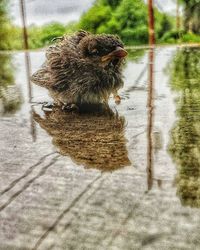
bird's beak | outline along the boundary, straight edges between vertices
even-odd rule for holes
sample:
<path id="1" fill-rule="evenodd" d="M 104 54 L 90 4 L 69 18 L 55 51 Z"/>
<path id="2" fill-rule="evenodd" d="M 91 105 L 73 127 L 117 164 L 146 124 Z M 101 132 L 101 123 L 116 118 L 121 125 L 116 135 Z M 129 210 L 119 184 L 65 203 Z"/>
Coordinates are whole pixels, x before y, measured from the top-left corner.
<path id="1" fill-rule="evenodd" d="M 128 52 L 124 49 L 121 47 L 117 47 L 115 50 L 110 53 L 106 55 L 101 58 L 102 62 L 108 61 L 114 58 L 118 58 L 121 59 L 127 56 Z"/>

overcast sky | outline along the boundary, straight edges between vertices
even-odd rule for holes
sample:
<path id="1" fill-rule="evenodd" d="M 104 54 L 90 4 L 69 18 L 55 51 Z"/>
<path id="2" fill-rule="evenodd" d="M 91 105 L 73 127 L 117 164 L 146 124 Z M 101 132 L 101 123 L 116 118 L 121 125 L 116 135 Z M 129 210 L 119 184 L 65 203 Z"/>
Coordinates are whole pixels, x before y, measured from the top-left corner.
<path id="1" fill-rule="evenodd" d="M 57 21 L 65 24 L 71 21 L 77 21 L 82 13 L 88 9 L 92 4 L 95 0 L 53 0 L 55 1 L 49 0 L 25 0 L 26 4 L 27 20 L 28 25 L 33 24 L 41 25 L 42 24 L 54 21 Z M 176 7 L 174 1 L 175 0 L 154 0 L 155 4 L 161 9 L 166 12 L 173 14 L 175 14 Z M 19 8 L 19 0 L 11 0 L 11 15 L 13 20 L 15 24 L 21 25 L 20 13 Z"/>

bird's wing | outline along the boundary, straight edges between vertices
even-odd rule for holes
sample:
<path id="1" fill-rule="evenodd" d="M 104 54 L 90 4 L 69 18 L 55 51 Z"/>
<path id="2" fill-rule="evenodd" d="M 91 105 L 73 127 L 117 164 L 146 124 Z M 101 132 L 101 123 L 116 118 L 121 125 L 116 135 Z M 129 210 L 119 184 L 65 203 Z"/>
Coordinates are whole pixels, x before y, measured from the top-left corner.
<path id="1" fill-rule="evenodd" d="M 59 84 L 63 85 L 63 82 L 70 84 L 71 80 L 70 79 L 76 78 L 75 75 L 77 71 L 77 67 L 79 67 L 81 63 L 76 63 L 81 59 L 77 51 L 77 46 L 82 38 L 90 33 L 83 31 L 78 31 L 75 35 L 69 36 L 65 36 L 61 38 L 59 42 L 49 47 L 46 52 L 46 61 L 39 70 L 32 75 L 31 80 L 34 83 L 42 87 L 51 88 L 55 85 L 59 86 Z"/>
<path id="2" fill-rule="evenodd" d="M 33 74 L 31 78 L 31 81 L 36 84 L 43 87 L 50 88 L 55 84 L 56 84 L 55 79 L 55 75 L 59 76 L 58 75 L 60 71 L 61 72 L 63 68 L 63 61 L 66 60 L 70 60 L 66 56 L 78 57 L 76 56 L 78 55 L 74 52 L 75 50 L 72 44 L 65 42 L 66 47 L 63 47 L 63 43 L 59 43 L 51 46 L 47 49 L 46 54 L 46 60 L 45 62 L 40 69 Z"/>
<path id="3" fill-rule="evenodd" d="M 40 86 L 48 88 L 48 84 L 49 85 L 53 84 L 51 82 L 51 74 L 48 70 L 48 67 L 44 64 L 41 69 L 40 69 L 34 73 L 31 77 L 31 81 L 36 84 Z"/>

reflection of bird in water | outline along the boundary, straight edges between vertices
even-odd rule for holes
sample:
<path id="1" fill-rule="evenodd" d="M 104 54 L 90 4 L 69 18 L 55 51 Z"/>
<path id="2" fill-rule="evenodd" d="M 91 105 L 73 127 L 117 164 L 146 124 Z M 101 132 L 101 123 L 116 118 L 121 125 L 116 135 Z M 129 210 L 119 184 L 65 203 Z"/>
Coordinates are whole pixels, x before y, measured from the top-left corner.
<path id="1" fill-rule="evenodd" d="M 123 117 L 119 117 L 118 115 L 107 109 L 103 113 L 89 114 L 80 114 L 65 112 L 55 107 L 51 112 L 45 112 L 45 118 L 41 118 L 37 113 L 34 113 L 34 120 L 39 123 L 41 127 L 47 131 L 47 133 L 53 137 L 52 143 L 56 146 L 62 155 L 70 156 L 77 164 L 82 164 L 87 168 L 95 168 L 104 171 L 110 171 L 130 165 L 130 162 L 127 155 L 126 142 L 124 135 L 124 127 L 125 121 Z"/>
<path id="2" fill-rule="evenodd" d="M 57 104 L 70 107 L 74 104 L 79 107 L 86 103 L 89 104 L 107 103 L 110 95 L 113 94 L 117 101 L 119 101 L 119 97 L 117 94 L 118 89 L 122 87 L 123 85 L 121 70 L 122 63 L 124 58 L 127 54 L 123 47 L 123 45 L 119 38 L 113 35 L 93 35 L 84 31 L 80 31 L 71 36 L 65 36 L 59 39 L 55 45 L 49 47 L 46 54 L 46 61 L 42 68 L 35 73 L 32 77 L 32 81 L 36 84 L 48 89 L 51 95 Z"/>

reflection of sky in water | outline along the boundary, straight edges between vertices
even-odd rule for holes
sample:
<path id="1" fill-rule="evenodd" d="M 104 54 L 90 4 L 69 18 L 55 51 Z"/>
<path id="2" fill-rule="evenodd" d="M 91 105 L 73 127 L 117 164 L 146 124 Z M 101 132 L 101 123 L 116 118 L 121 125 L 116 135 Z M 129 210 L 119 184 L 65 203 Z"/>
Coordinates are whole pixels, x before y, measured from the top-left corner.
<path id="1" fill-rule="evenodd" d="M 62 23 L 67 23 L 71 21 L 75 21 L 79 19 L 80 15 L 90 7 L 94 0 L 75 0 L 77 1 L 71 0 L 59 0 L 55 1 L 39 0 L 25 0 L 26 4 L 27 12 L 27 21 L 28 25 L 32 24 L 36 24 L 38 25 L 46 23 L 53 21 L 58 21 Z M 11 14 L 13 19 L 16 24 L 21 25 L 21 21 L 19 13 L 20 13 L 19 8 L 19 0 L 12 0 L 11 3 Z M 175 3 L 171 0 L 167 0 L 164 5 L 162 0 L 157 0 L 156 3 L 158 8 L 168 12 L 172 13 L 175 8 Z"/>

